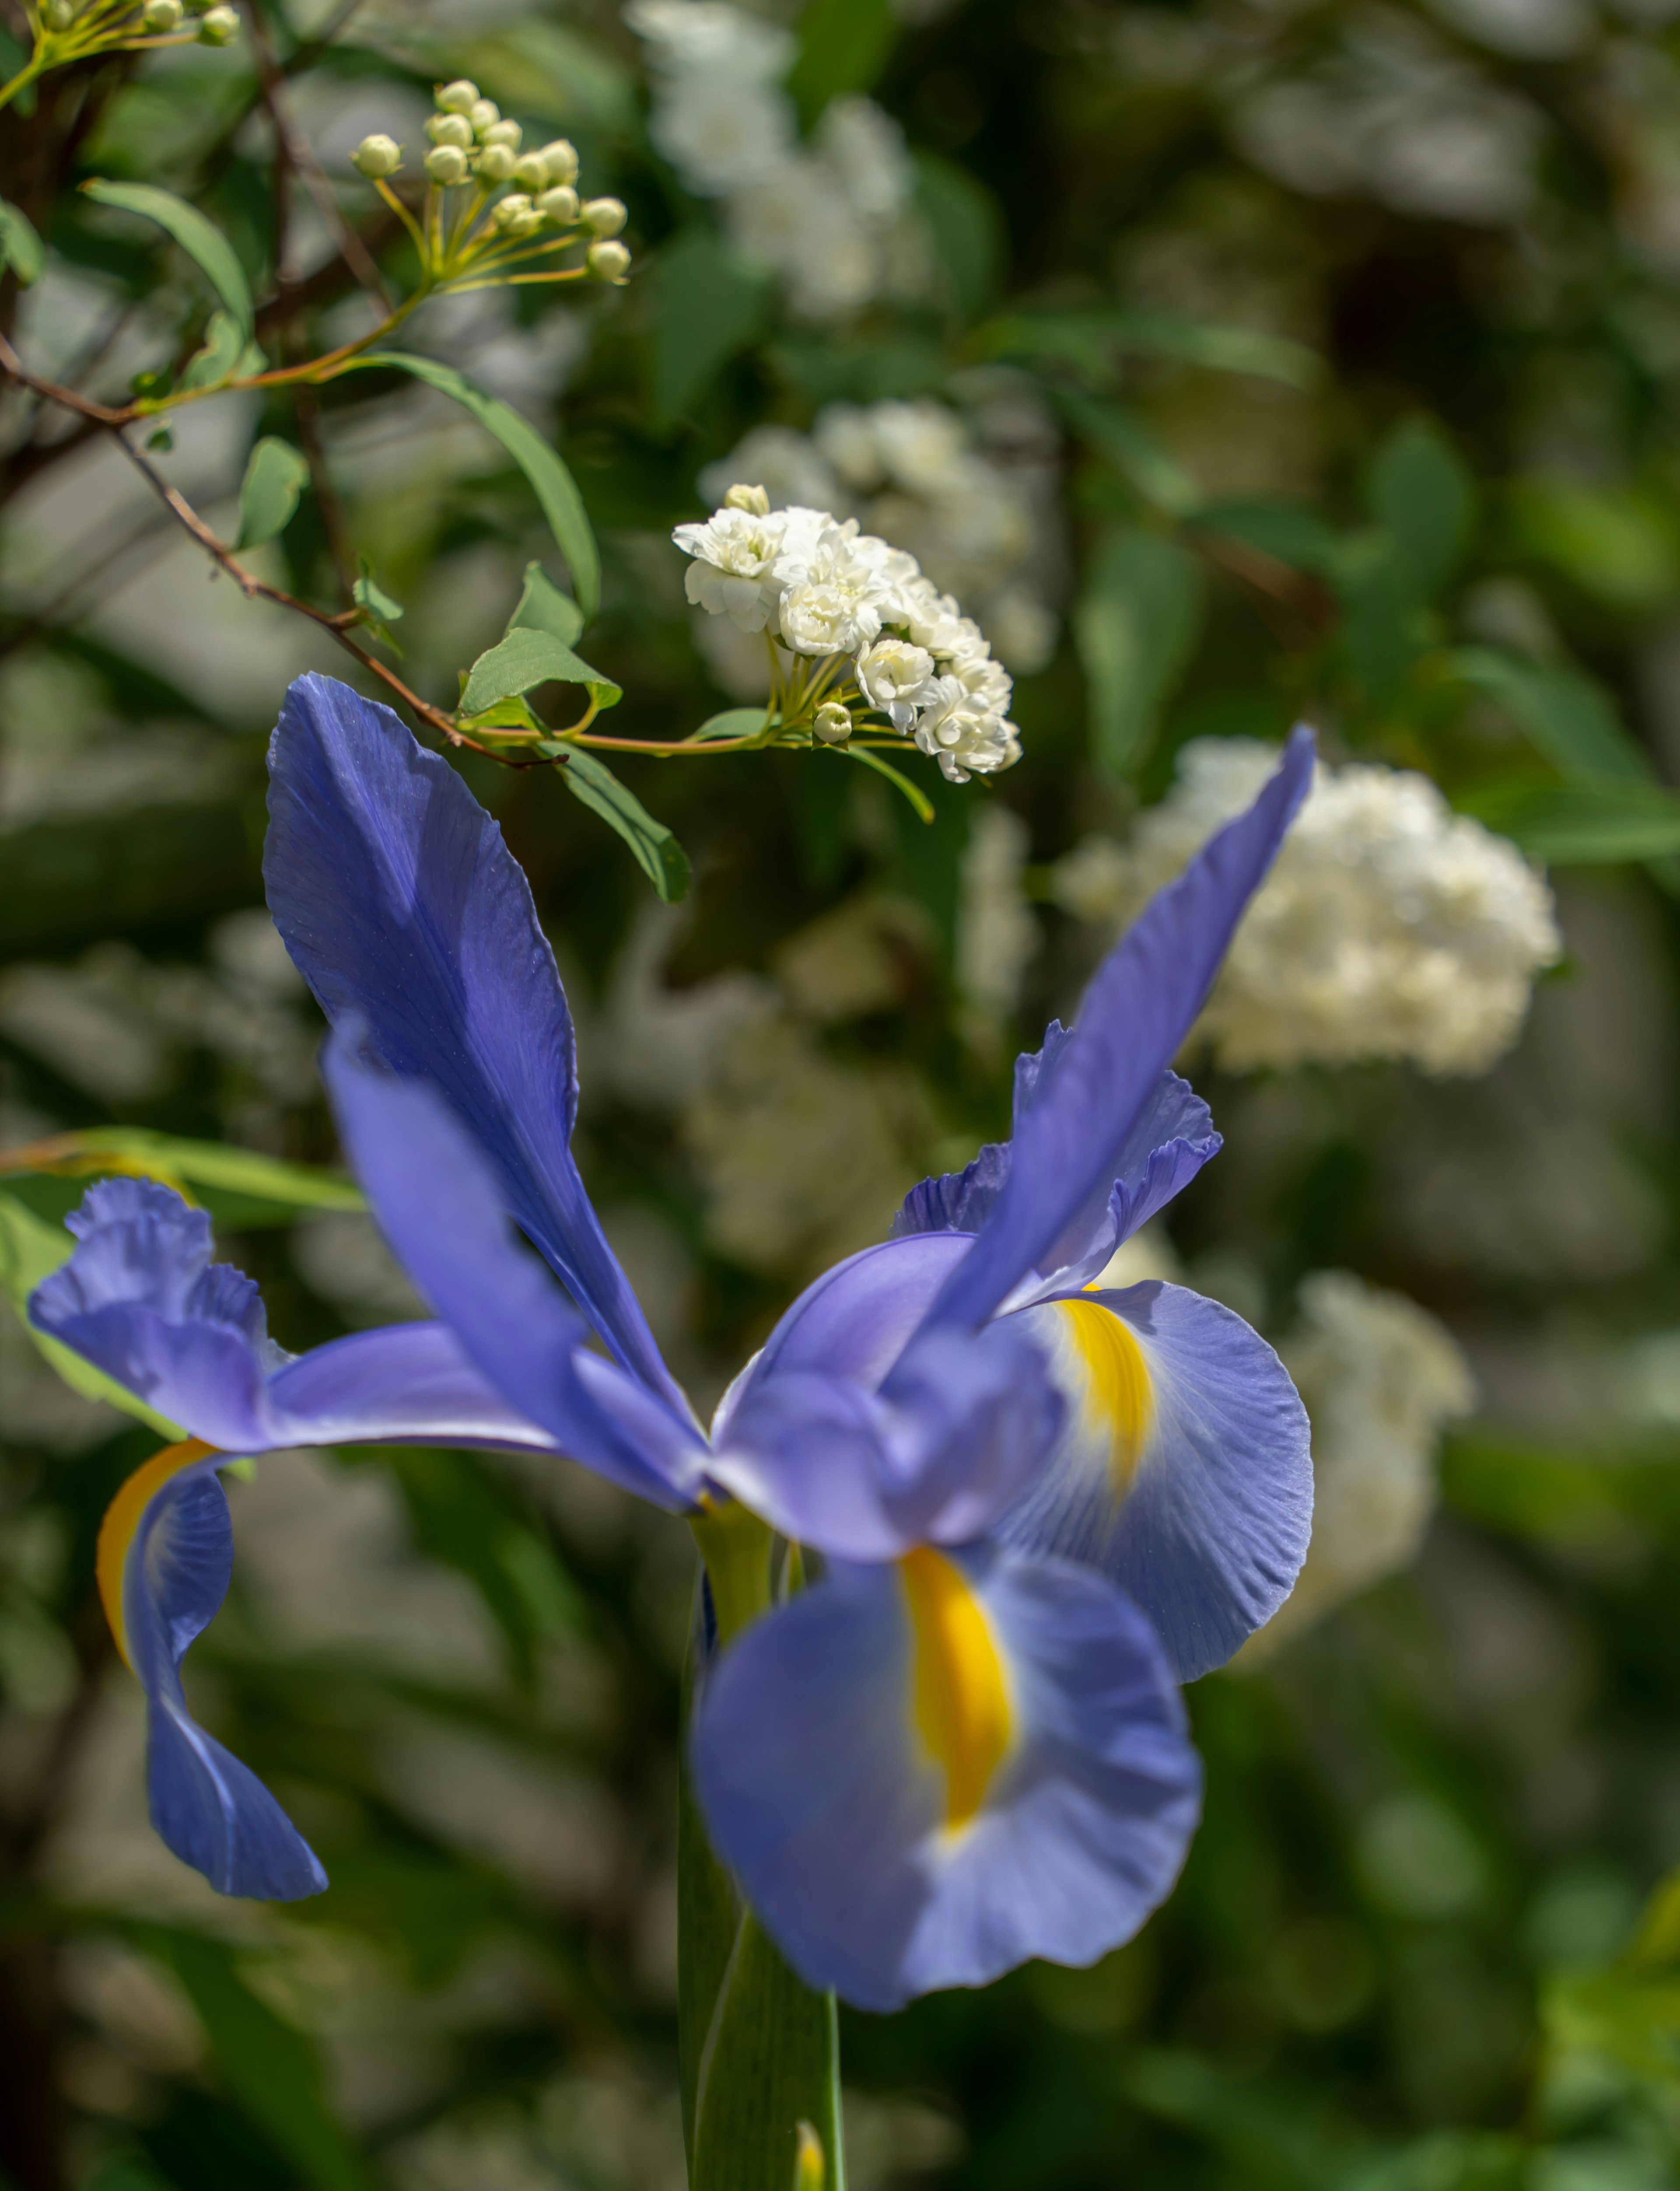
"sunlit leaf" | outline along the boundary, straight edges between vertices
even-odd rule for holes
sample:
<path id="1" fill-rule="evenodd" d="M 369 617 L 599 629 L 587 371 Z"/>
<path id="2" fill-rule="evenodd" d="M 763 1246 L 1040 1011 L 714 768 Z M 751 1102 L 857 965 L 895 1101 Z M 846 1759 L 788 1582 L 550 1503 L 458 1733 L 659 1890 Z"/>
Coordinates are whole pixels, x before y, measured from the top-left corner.
<path id="1" fill-rule="evenodd" d="M 239 1224 L 278 1222 L 312 1209 L 360 1210 L 366 1206 L 360 1191 L 349 1179 L 322 1169 L 291 1163 L 229 1144 L 177 1137 L 140 1127 L 116 1124 L 82 1130 L 0 1152 L 0 1173 L 77 1177 L 116 1174 L 153 1178 L 202 1200 L 206 1190 L 236 1206 Z"/>
<path id="2" fill-rule="evenodd" d="M 546 632 L 569 648 L 581 635 L 586 620 L 575 601 L 553 583 L 540 563 L 534 561 L 525 566 L 520 597 L 506 628 L 510 634 L 514 629 L 529 629 Z"/>
<path id="3" fill-rule="evenodd" d="M 597 709 L 610 708 L 621 698 L 621 688 L 585 662 L 548 629 L 517 625 L 505 638 L 473 663 L 462 697 L 462 712 L 471 716 L 513 695 L 521 695 L 546 682 L 555 681 L 586 686 Z"/>
<path id="4" fill-rule="evenodd" d="M 291 521 L 310 474 L 307 459 L 298 447 L 274 435 L 259 438 L 252 451 L 241 489 L 241 521 L 236 545 L 243 549 L 276 538 Z"/>
<path id="5" fill-rule="evenodd" d="M 1205 584 L 1198 560 L 1177 541 L 1138 526 L 1113 531 L 1099 543 L 1090 560 L 1073 620 L 1075 640 L 1087 682 L 1093 755 L 1109 774 L 1124 776 L 1142 759 L 1154 737 L 1162 709 L 1195 652 L 1205 612 Z"/>
<path id="6" fill-rule="evenodd" d="M 212 313 L 202 347 L 190 359 L 179 378 L 183 389 L 213 388 L 232 377 L 239 368 L 248 346 L 242 330 L 232 315 L 221 310 Z"/>
<path id="7" fill-rule="evenodd" d="M 653 817 L 604 763 L 585 748 L 544 742 L 543 751 L 566 755 L 560 776 L 571 794 L 622 837 L 662 902 L 678 902 L 686 896 L 691 873 L 687 856 L 672 832 Z"/>
<path id="8" fill-rule="evenodd" d="M 205 273 L 239 333 L 241 349 L 253 339 L 256 316 L 245 273 L 227 237 L 196 207 L 156 185 L 142 183 L 122 183 L 97 179 L 82 183 L 82 190 L 99 204 L 139 215 L 161 225 Z"/>

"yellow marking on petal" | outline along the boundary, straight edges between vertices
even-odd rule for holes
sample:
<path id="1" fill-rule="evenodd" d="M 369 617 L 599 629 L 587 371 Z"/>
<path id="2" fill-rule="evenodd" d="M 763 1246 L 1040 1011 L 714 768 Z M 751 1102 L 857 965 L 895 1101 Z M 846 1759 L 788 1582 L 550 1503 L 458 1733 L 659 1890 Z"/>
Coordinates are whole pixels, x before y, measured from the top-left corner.
<path id="1" fill-rule="evenodd" d="M 985 1613 L 958 1567 L 929 1548 L 917 1548 L 900 1560 L 914 1636 L 914 1716 L 920 1734 L 946 1777 L 945 1826 L 953 1830 L 967 1824 L 980 1809 L 988 1786 L 1009 1744 L 1012 1717 L 1002 1663 Z"/>
<path id="2" fill-rule="evenodd" d="M 111 1501 L 102 1521 L 96 1551 L 96 1580 L 111 1630 L 126 1665 L 133 1665 L 128 1647 L 123 1607 L 123 1584 L 127 1557 L 147 1506 L 160 1489 L 181 1471 L 218 1450 L 199 1440 L 190 1439 L 161 1450 L 126 1480 Z"/>
<path id="3" fill-rule="evenodd" d="M 1123 1498 L 1130 1488 L 1153 1421 L 1155 1404 L 1149 1371 L 1138 1340 L 1124 1320 L 1099 1303 L 1069 1299 L 1057 1304 L 1087 1374 L 1086 1408 L 1110 1443 L 1109 1468 L 1115 1495 Z"/>

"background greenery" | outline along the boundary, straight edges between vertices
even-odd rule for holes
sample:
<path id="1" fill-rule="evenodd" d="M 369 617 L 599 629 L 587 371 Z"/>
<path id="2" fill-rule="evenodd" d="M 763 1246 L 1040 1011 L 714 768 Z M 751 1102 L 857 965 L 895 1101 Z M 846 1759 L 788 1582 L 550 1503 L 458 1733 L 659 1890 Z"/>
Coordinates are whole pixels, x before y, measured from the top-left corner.
<path id="1" fill-rule="evenodd" d="M 1084 1973 L 1035 1967 L 844 2036 L 855 2184 L 1081 2191 L 1107 2184 L 1646 2191 L 1680 2163 L 1680 1909 L 1643 1907 L 1680 1854 L 1680 1189 L 1674 1025 L 1680 800 L 1680 73 L 1656 3 L 817 0 L 792 19 L 803 113 L 869 90 L 903 126 L 934 255 L 917 294 L 814 329 L 724 240 L 646 137 L 638 43 L 607 6 L 258 0 L 256 22 L 297 128 L 399 282 L 403 249 L 348 151 L 366 130 L 414 139 L 434 81 L 466 73 L 538 134 L 579 146 L 587 187 L 621 194 L 639 272 L 624 291 L 428 307 L 411 345 L 473 373 L 553 436 L 581 487 L 604 562 L 587 650 L 625 691 L 611 727 L 626 737 L 681 735 L 729 703 L 695 648 L 668 527 L 706 506 L 700 471 L 766 420 L 804 429 L 825 403 L 1003 390 L 1030 406 L 1053 453 L 1049 664 L 1018 686 L 1024 760 L 994 787 L 927 784 L 934 821 L 820 754 L 625 763 L 620 774 L 677 835 L 695 884 L 662 929 L 643 874 L 550 772 L 460 763 L 502 818 L 559 950 L 580 1022 L 590 1186 L 664 1340 L 703 1402 L 837 1249 L 879 1232 L 898 1194 L 1007 1118 L 1007 1062 L 1077 991 L 1090 935 L 1045 904 L 1019 1001 L 979 1008 L 953 970 L 971 823 L 1001 802 L 1030 832 L 1029 880 L 1093 828 L 1160 796 L 1187 738 L 1277 733 L 1299 709 L 1337 754 L 1433 773 L 1454 799 L 1552 858 L 1570 957 L 1541 990 L 1524 1045 L 1490 1079 L 1425 1083 L 1404 1067 L 1205 1080 L 1228 1147 L 1174 1210 L 1173 1235 L 1193 1280 L 1286 1332 L 1300 1278 L 1339 1265 L 1412 1295 L 1470 1352 L 1484 1411 L 1444 1457 L 1442 1509 L 1416 1573 L 1380 1587 L 1255 1670 L 1197 1684 L 1189 1702 L 1208 1763 L 1207 1819 L 1170 1905 L 1136 1943 Z M 221 1905 L 148 1835 L 136 1694 L 111 1650 L 90 1588 L 103 1504 L 154 1435 L 65 1391 L 14 1320 L 0 1335 L 0 2169 L 18 2191 L 639 2191 L 681 2182 L 674 2033 L 674 1738 L 692 1557 L 686 1535 L 573 1472 L 522 1474 L 460 1454 L 365 1453 L 265 1460 L 234 1495 L 241 1562 L 229 1607 L 192 1661 L 205 1716 L 289 1803 L 334 1881 L 284 1913 Z M 0 754 L 0 1147 L 120 1124 L 330 1164 L 332 1130 L 311 1068 L 317 1024 L 260 911 L 262 753 L 288 677 L 349 669 L 327 639 L 210 569 L 92 432 L 10 397 Z M 355 277 L 296 172 L 282 174 L 250 31 L 227 50 L 77 65 L 0 119 L 0 187 L 48 247 L 46 273 L 0 292 L 10 336 L 35 370 L 119 401 L 130 378 L 188 358 L 212 299 L 156 230 L 94 204 L 88 174 L 162 183 L 201 207 L 233 241 L 275 356 L 306 356 L 364 325 Z M 532 558 L 564 573 L 526 481 L 446 399 L 365 373 L 298 404 L 234 396 L 196 406 L 158 462 L 226 536 L 251 442 L 313 444 L 317 485 L 254 565 L 291 592 L 335 606 L 361 555 L 402 609 L 403 675 L 437 706 L 497 639 Z M 412 1307 L 354 1207 L 315 1206 L 237 1166 L 198 1189 L 296 1349 Z M 20 1173 L 7 1189 L 0 1255 L 15 1286 L 79 1182 Z"/>

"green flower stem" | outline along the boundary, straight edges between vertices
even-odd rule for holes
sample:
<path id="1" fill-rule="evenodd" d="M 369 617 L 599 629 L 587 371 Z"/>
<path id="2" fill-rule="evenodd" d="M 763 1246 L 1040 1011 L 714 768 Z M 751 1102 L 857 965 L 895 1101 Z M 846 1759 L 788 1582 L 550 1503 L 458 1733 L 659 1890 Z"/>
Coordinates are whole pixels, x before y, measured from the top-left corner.
<path id="1" fill-rule="evenodd" d="M 0 109 L 3 109 L 16 96 L 44 73 L 48 65 L 38 49 L 22 69 L 0 88 Z"/>

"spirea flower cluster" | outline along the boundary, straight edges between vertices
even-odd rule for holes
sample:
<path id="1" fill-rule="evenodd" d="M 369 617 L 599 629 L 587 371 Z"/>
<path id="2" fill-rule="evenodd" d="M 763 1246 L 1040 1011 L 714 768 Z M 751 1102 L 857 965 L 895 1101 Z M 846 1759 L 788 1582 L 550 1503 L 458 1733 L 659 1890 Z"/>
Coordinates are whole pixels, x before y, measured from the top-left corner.
<path id="1" fill-rule="evenodd" d="M 799 141 L 794 105 L 782 86 L 797 48 L 789 31 L 719 0 L 632 0 L 624 17 L 644 43 L 654 94 L 650 130 L 654 143 L 695 195 L 720 198 L 734 242 L 777 275 L 796 315 L 819 323 L 845 318 L 882 293 L 914 285 L 922 266 L 918 228 L 910 215 L 914 176 L 898 126 L 872 101 L 857 95 L 830 102 L 809 147 Z"/>
<path id="2" fill-rule="evenodd" d="M 1246 1656 L 1257 1657 L 1375 1583 L 1411 1565 L 1437 1502 L 1437 1450 L 1445 1425 L 1472 1412 L 1477 1398 L 1474 1380 L 1456 1340 L 1435 1318 L 1404 1295 L 1376 1289 L 1344 1271 L 1312 1273 L 1301 1285 L 1299 1329 L 1280 1352 L 1306 1403 L 1311 1424 L 1314 1491 L 1313 1531 L 1308 1557 L 1291 1596 L 1249 1646 Z"/>
<path id="3" fill-rule="evenodd" d="M 1436 1076 L 1487 1072 L 1518 1039 L 1536 973 L 1558 959 L 1562 946 L 1549 885 L 1509 842 L 1451 810 L 1427 778 L 1373 764 L 1318 768 L 1314 785 L 1268 881 L 1251 902 L 1199 1027 L 1221 1064 L 1234 1070 L 1403 1059 Z M 1271 749 L 1256 741 L 1205 739 L 1183 748 L 1176 789 L 1142 817 L 1128 845 L 1092 838 L 1058 865 L 1056 897 L 1070 912 L 1103 925 L 1127 920 L 1248 799 L 1274 763 Z"/>
<path id="4" fill-rule="evenodd" d="M 1007 767 L 1020 757 L 1018 733 L 1007 717 L 1013 686 L 976 623 L 922 571 L 915 557 L 826 510 L 801 506 L 771 512 L 763 487 L 737 486 L 709 519 L 676 526 L 673 540 L 691 558 L 685 588 L 689 600 L 747 634 L 762 632 L 791 657 L 813 657 L 826 667 L 794 689 L 814 706 L 814 736 L 826 743 L 843 743 L 859 728 L 852 709 L 877 716 L 934 759 L 953 783 Z"/>
<path id="5" fill-rule="evenodd" d="M 228 45 L 239 33 L 238 11 L 225 4 L 206 6 L 206 0 L 142 0 L 135 6 L 124 0 L 46 0 L 38 11 L 43 40 L 57 62 L 99 51 L 141 49 L 154 43 L 196 42 L 213 46 Z"/>
<path id="6" fill-rule="evenodd" d="M 762 481 L 773 509 L 798 504 L 828 508 L 916 555 L 930 578 L 965 601 L 1004 661 L 1021 674 L 1043 668 L 1056 644 L 1057 617 L 1042 589 L 1041 573 L 1055 564 L 1056 445 L 1055 430 L 1036 401 L 1009 389 L 981 406 L 982 429 L 995 431 L 1004 462 L 979 446 L 964 418 L 949 405 L 932 399 L 830 405 L 820 413 L 809 435 L 778 424 L 754 428 L 731 454 L 701 474 L 701 492 L 717 498 L 734 479 Z"/>

